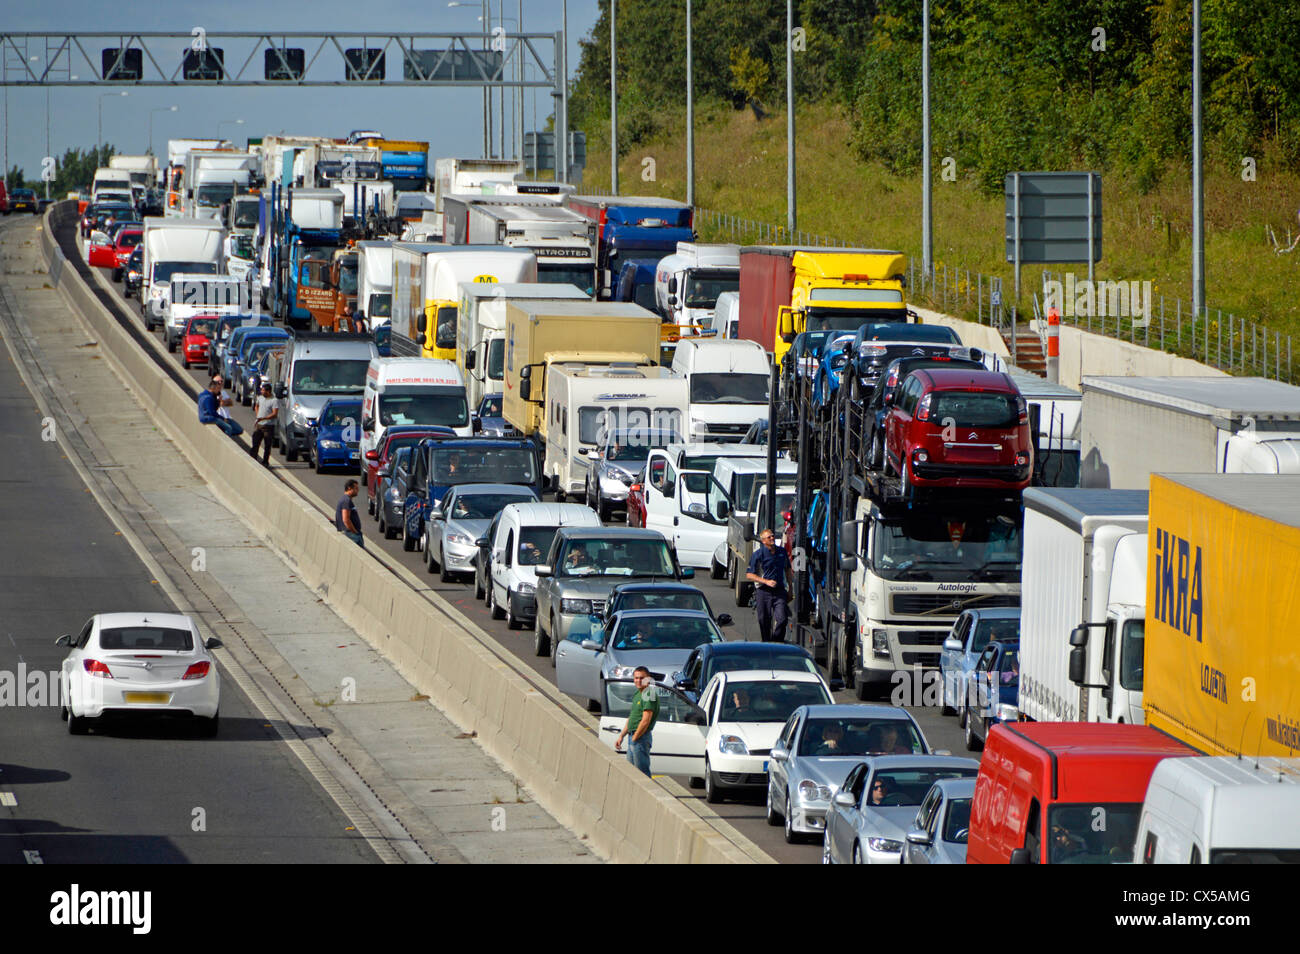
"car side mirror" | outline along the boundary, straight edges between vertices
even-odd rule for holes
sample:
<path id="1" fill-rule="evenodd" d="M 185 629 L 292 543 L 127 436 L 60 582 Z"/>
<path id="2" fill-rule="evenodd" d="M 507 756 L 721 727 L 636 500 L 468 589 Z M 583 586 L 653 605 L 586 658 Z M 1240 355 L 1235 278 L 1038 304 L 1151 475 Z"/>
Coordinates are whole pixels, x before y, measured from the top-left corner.
<path id="1" fill-rule="evenodd" d="M 56 645 L 64 645 L 71 646 L 71 636 L 68 634 L 63 634 L 54 641 Z"/>
<path id="2" fill-rule="evenodd" d="M 838 806 L 848 808 L 855 807 L 856 801 L 852 793 L 844 791 L 837 791 L 833 797 L 833 803 Z"/>
<path id="3" fill-rule="evenodd" d="M 729 626 L 733 624 L 734 620 L 730 614 L 722 613 L 716 617 L 715 622 L 721 627 Z"/>
<path id="4" fill-rule="evenodd" d="M 370 432 L 374 430 L 375 421 L 373 417 L 367 418 L 362 421 L 362 428 L 364 432 Z"/>
<path id="5" fill-rule="evenodd" d="M 959 652 L 963 652 L 963 646 L 961 641 L 954 637 L 948 637 L 942 645 L 942 649 L 946 651 Z"/>
<path id="6" fill-rule="evenodd" d="M 1009 864 L 1018 865 L 1031 864 L 1031 858 L 1028 849 L 1024 848 L 1016 848 L 1010 853 Z"/>
<path id="7" fill-rule="evenodd" d="M 634 483 L 629 487 L 629 491 L 634 492 L 641 492 L 643 488 L 641 483 Z"/>
<path id="8" fill-rule="evenodd" d="M 909 844 L 920 846 L 928 846 L 932 844 L 932 838 L 929 832 L 923 829 L 914 829 L 906 833 L 906 839 Z"/>
<path id="9" fill-rule="evenodd" d="M 598 652 L 603 649 L 603 644 L 594 640 L 586 639 L 580 642 L 582 648 L 589 650 Z"/>
<path id="10" fill-rule="evenodd" d="M 544 564 L 537 564 L 534 569 L 535 575 L 540 578 L 549 577 L 553 577 L 553 569 L 550 565 Z"/>
<path id="11" fill-rule="evenodd" d="M 286 384 L 278 384 L 275 390 L 275 394 L 278 399 L 283 399 L 287 398 L 288 390 Z"/>
<path id="12" fill-rule="evenodd" d="M 684 722 L 691 725 L 704 726 L 708 724 L 706 715 L 702 709 L 694 708 L 686 713 L 684 717 Z"/>
<path id="13" fill-rule="evenodd" d="M 728 502 L 724 500 L 720 500 L 718 508 L 718 519 L 727 519 L 730 515 L 730 506 Z"/>
<path id="14" fill-rule="evenodd" d="M 695 575 L 695 570 L 691 567 L 684 567 L 680 569 L 680 579 L 692 579 Z"/>
<path id="15" fill-rule="evenodd" d="M 704 504 L 700 503 L 692 503 L 687 505 L 686 512 L 688 515 L 698 517 L 703 517 L 707 516 L 707 510 Z"/>
<path id="16" fill-rule="evenodd" d="M 211 650 L 219 648 L 223 648 L 224 645 L 220 639 L 216 637 L 210 637 L 205 641 L 204 645 L 206 649 Z"/>
<path id="17" fill-rule="evenodd" d="M 475 542 L 475 546 L 480 548 L 484 548 L 488 546 L 488 540 L 487 536 L 483 536 L 478 538 Z"/>
<path id="18" fill-rule="evenodd" d="M 771 760 L 784 763 L 789 759 L 789 753 L 784 745 L 779 743 L 771 748 L 770 755 Z"/>
<path id="19" fill-rule="evenodd" d="M 441 508 L 435 507 L 430 510 L 429 519 L 433 521 L 445 519 L 444 514 Z"/>
<path id="20" fill-rule="evenodd" d="M 377 478 L 387 478 L 390 474 L 390 470 L 386 467 L 382 467 L 377 470 L 376 475 Z"/>
<path id="21" fill-rule="evenodd" d="M 688 678 L 681 678 L 676 683 L 676 688 L 683 690 L 693 690 L 695 687 L 695 681 Z"/>
<path id="22" fill-rule="evenodd" d="M 472 430 L 476 433 L 482 431 L 482 423 L 479 418 L 475 418 L 472 422 Z"/>

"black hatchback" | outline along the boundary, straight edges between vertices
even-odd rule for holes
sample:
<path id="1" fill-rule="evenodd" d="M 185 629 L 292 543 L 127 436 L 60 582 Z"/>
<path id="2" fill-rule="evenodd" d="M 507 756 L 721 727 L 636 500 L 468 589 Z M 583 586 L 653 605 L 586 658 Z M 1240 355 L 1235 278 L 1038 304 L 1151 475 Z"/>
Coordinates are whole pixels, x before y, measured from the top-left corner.
<path id="1" fill-rule="evenodd" d="M 716 673 L 725 671 L 766 670 L 820 673 L 810 653 L 802 647 L 792 644 L 772 642 L 737 642 L 706 643 L 693 649 L 682 670 L 670 675 L 668 683 L 694 702 L 698 702 L 701 691 Z"/>

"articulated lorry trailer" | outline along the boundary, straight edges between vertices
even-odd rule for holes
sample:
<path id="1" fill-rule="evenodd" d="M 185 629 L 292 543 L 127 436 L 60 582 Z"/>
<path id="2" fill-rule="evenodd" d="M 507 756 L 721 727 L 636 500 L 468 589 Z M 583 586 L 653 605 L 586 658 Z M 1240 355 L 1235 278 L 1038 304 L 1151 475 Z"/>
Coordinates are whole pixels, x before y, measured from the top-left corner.
<path id="1" fill-rule="evenodd" d="M 575 286 L 595 296 L 596 225 L 583 216 L 559 206 L 548 196 L 521 195 L 512 197 L 444 196 L 443 201 L 444 241 L 450 244 L 493 244 L 531 250 L 537 258 L 538 282 Z"/>
<path id="2" fill-rule="evenodd" d="M 866 322 L 908 321 L 904 294 L 907 266 L 906 256 L 896 251 L 815 247 L 773 246 L 753 246 L 740 249 L 740 337 L 756 341 L 772 353 L 778 366 L 796 335 L 803 332 L 833 329 L 851 332 Z"/>
<path id="3" fill-rule="evenodd" d="M 1085 377 L 1082 383 L 1083 405 L 1081 486 L 1146 489 L 1152 473 L 1243 473 L 1300 474 L 1300 388 L 1274 380 L 1224 377 Z"/>
<path id="4" fill-rule="evenodd" d="M 630 259 L 659 259 L 676 251 L 678 242 L 694 242 L 693 209 L 684 203 L 659 197 L 599 196 L 569 194 L 564 197 L 565 206 L 582 215 L 597 225 L 597 264 L 598 298 L 611 299 L 624 262 Z"/>

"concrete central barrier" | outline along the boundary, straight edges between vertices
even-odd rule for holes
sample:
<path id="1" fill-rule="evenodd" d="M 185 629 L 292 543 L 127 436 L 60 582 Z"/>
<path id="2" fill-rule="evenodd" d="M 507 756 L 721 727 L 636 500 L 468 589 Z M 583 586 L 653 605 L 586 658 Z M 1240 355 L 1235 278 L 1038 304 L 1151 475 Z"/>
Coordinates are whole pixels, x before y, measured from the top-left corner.
<path id="1" fill-rule="evenodd" d="M 76 217 L 75 203 L 62 201 L 47 211 L 40 242 L 53 283 L 98 336 L 102 352 L 224 505 L 242 516 L 297 572 L 303 582 L 322 593 L 341 617 L 418 689 L 528 786 L 544 809 L 585 839 L 599 856 L 618 862 L 735 863 L 772 860 L 701 818 L 661 786 L 639 772 L 595 737 L 589 717 L 563 694 L 504 654 L 480 628 L 435 594 L 415 591 L 385 554 L 364 551 L 335 530 L 321 509 L 296 494 L 216 427 L 198 423 L 196 403 L 112 315 L 61 252 L 53 231 Z M 160 348 L 149 336 L 146 346 Z"/>

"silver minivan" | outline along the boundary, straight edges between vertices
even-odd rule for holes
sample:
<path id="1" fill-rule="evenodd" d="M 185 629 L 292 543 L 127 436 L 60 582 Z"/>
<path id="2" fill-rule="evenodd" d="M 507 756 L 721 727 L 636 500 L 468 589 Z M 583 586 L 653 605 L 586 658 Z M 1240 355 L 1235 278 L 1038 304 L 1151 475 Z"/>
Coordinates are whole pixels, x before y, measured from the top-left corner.
<path id="1" fill-rule="evenodd" d="M 312 333 L 296 332 L 287 342 L 273 391 L 281 406 L 277 418 L 277 436 L 282 455 L 289 461 L 295 461 L 300 453 L 308 452 L 312 426 L 325 403 L 332 398 L 362 397 L 370 361 L 379 355 L 373 338 L 368 334 Z"/>

